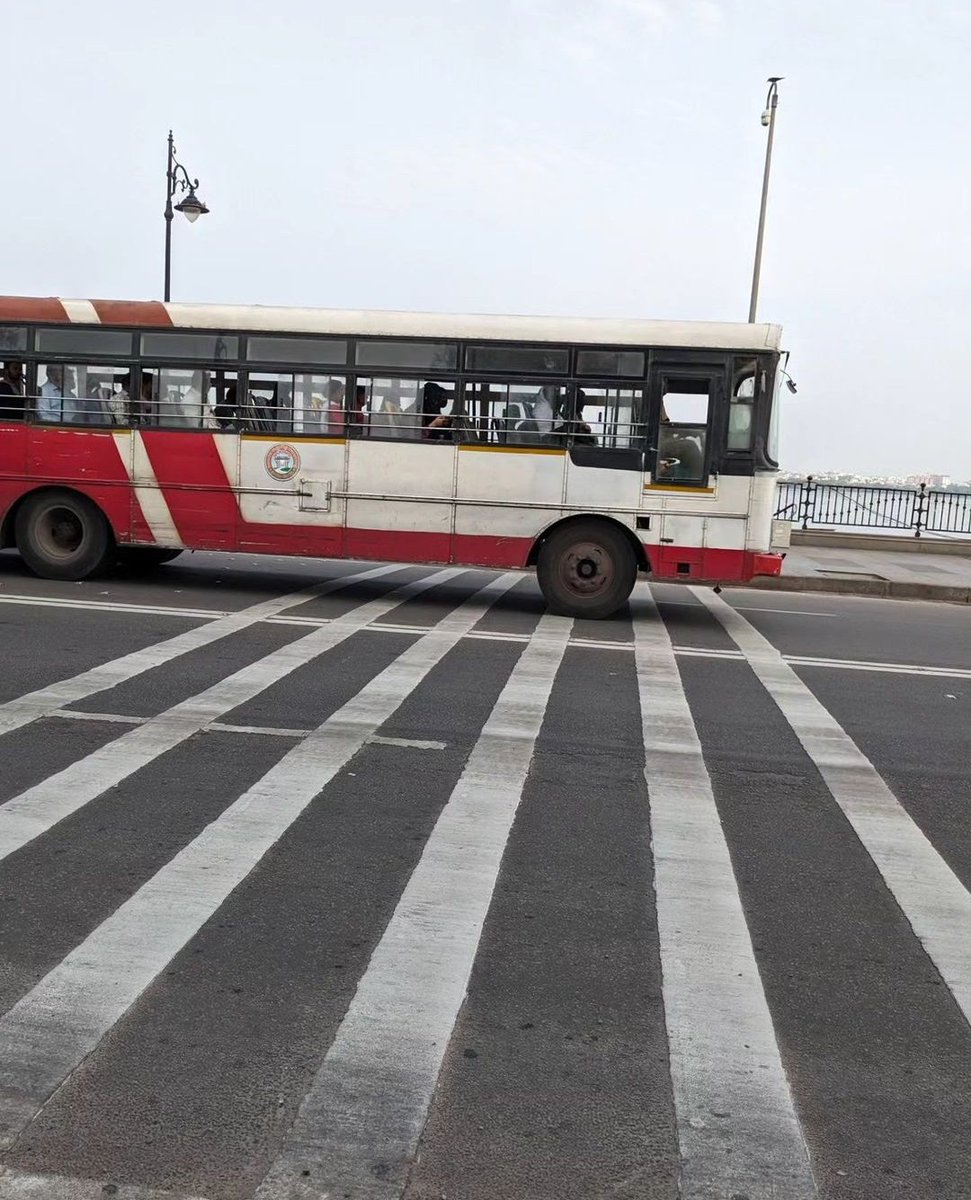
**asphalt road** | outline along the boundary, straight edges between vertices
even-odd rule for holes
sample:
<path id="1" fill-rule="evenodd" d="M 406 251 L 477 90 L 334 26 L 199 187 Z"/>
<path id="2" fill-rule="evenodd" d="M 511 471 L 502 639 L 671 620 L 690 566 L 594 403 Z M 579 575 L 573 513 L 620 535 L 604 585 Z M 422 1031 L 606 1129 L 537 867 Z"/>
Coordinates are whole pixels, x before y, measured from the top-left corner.
<path id="1" fill-rule="evenodd" d="M 33 579 L 6 553 L 0 574 L 0 1200 L 265 1200 L 400 1197 L 410 1200 L 675 1200 L 875 1200 L 971 1197 L 971 611 L 949 605 L 639 584 L 628 616 L 598 623 L 550 618 L 529 575 L 193 555 L 145 576 L 62 584 Z"/>

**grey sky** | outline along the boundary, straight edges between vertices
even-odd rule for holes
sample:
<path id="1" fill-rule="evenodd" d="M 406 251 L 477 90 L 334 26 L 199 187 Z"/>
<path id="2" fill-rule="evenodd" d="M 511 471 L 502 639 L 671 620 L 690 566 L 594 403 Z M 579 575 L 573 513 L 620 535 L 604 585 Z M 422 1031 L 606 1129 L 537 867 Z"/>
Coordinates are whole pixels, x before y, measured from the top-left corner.
<path id="1" fill-rule="evenodd" d="M 971 5 L 966 1 L 568 0 L 204 0 L 189 6 L 143 0 L 10 0 L 3 6 L 4 240 L 0 293 L 139 298 L 161 296 L 165 138 L 169 127 L 212 215 L 174 228 L 173 299 L 358 307 L 745 320 L 765 138 L 759 119 L 769 73 L 783 76 L 759 315 L 784 325 L 800 395 L 786 399 L 784 467 L 894 472 L 941 471 L 971 479 L 971 431 L 965 375 L 971 318 Z"/>

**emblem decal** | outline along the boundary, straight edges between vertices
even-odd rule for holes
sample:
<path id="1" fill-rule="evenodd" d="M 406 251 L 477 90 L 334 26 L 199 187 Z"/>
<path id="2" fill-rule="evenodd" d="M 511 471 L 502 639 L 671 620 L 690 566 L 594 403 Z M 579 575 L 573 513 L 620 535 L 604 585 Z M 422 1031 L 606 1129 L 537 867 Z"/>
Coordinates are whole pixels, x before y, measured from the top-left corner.
<path id="1" fill-rule="evenodd" d="M 267 473 L 272 477 L 278 480 L 288 480 L 300 469 L 300 456 L 295 448 L 286 444 L 276 444 L 267 451 L 264 461 Z"/>

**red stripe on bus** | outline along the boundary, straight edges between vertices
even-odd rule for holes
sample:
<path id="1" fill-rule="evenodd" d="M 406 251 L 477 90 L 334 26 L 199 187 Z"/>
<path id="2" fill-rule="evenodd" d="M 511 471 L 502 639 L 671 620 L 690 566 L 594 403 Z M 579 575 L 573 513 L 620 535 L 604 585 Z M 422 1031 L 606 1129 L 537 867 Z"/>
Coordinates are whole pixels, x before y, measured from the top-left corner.
<path id="1" fill-rule="evenodd" d="M 52 297 L 43 298 L 0 296 L 0 321 L 24 321 L 67 322 L 69 318 L 60 300 Z"/>
<path id="2" fill-rule="evenodd" d="M 166 307 L 161 301 L 133 301 L 93 300 L 92 303 L 101 322 L 106 325 L 171 326 L 173 323 Z"/>
<path id="3" fill-rule="evenodd" d="M 192 549 L 237 550 L 239 511 L 236 497 L 232 490 L 212 435 L 175 430 L 143 429 L 142 440 L 157 481 L 166 501 L 181 540 Z"/>
<path id="4" fill-rule="evenodd" d="M 744 581 L 756 575 L 780 575 L 784 556 L 779 554 L 754 552 L 745 550 L 649 545 L 645 545 L 653 577 L 695 582 L 723 582 L 735 580 Z"/>

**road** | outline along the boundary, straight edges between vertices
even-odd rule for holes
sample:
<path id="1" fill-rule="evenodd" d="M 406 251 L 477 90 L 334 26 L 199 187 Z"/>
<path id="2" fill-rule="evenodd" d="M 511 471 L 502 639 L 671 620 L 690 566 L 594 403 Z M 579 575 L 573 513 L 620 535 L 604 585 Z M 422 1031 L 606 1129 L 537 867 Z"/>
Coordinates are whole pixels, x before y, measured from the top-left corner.
<path id="1" fill-rule="evenodd" d="M 275 1200 L 344 1197 L 467 1200 L 626 1199 L 885 1200 L 971 1197 L 971 612 L 965 606 L 638 584 L 629 615 L 597 623 L 546 616 L 534 579 L 517 573 L 191 555 L 155 573 L 72 584 L 35 580 L 7 553 L 0 564 L 0 1200 Z"/>

